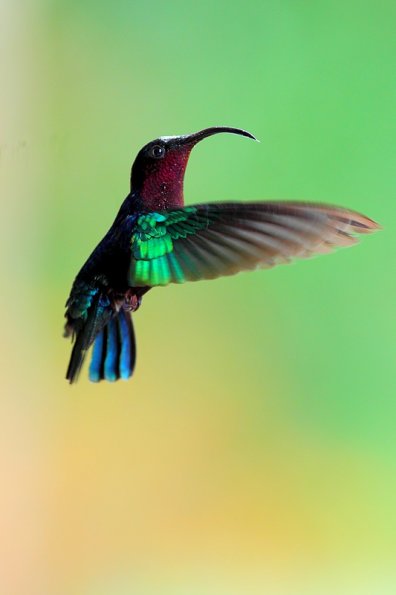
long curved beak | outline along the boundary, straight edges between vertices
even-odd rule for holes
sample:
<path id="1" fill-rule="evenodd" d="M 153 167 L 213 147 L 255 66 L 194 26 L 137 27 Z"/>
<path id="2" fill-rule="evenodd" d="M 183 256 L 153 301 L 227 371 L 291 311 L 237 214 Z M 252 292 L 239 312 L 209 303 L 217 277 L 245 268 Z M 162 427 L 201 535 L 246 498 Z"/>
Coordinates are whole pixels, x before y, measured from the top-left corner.
<path id="1" fill-rule="evenodd" d="M 221 133 L 228 133 L 235 134 L 247 137 L 257 141 L 256 137 L 250 133 L 242 129 L 230 127 L 210 127 L 197 132 L 179 137 L 179 143 L 183 145 L 189 145 L 193 146 L 202 140 L 210 136 Z"/>

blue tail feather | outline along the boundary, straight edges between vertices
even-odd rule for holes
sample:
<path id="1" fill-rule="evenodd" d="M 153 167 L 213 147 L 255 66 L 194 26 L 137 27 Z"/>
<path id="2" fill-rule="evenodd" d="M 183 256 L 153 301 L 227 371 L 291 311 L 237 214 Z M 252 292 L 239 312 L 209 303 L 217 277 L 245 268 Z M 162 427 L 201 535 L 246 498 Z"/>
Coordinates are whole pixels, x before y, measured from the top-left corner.
<path id="1" fill-rule="evenodd" d="M 131 316 L 127 313 L 123 311 L 123 315 L 118 316 L 121 344 L 121 349 L 119 367 L 120 378 L 126 380 L 131 376 L 134 370 L 136 354 L 134 334 L 133 329 Z"/>
<path id="2" fill-rule="evenodd" d="M 134 369 L 136 357 L 135 340 L 131 316 L 129 312 L 121 310 L 118 315 L 110 320 L 102 332 L 96 337 L 92 352 L 89 374 L 90 381 L 99 382 L 100 380 L 115 381 L 120 378 L 126 380 L 132 375 Z"/>
<path id="3" fill-rule="evenodd" d="M 103 353 L 105 342 L 105 334 L 103 329 L 96 337 L 92 351 L 91 361 L 89 369 L 89 379 L 93 382 L 99 382 L 103 376 Z"/>
<path id="4" fill-rule="evenodd" d="M 107 326 L 107 334 L 106 351 L 104 363 L 104 379 L 112 382 L 118 379 L 119 375 L 118 370 L 118 364 L 120 349 L 118 335 L 118 325 L 117 320 L 113 318 L 109 322 Z"/>

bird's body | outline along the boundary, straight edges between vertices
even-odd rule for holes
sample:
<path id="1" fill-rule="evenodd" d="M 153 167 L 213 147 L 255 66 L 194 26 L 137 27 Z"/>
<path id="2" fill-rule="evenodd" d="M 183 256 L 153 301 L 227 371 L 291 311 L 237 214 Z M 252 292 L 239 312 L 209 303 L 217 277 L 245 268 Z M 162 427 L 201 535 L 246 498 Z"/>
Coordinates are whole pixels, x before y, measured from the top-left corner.
<path id="1" fill-rule="evenodd" d="M 330 251 L 333 247 L 350 245 L 356 241 L 353 234 L 372 232 L 379 227 L 365 216 L 338 207 L 292 202 L 216 203 L 201 204 L 184 207 L 183 186 L 184 174 L 191 150 L 201 139 L 220 132 L 229 132 L 253 138 L 250 133 L 234 128 L 209 128 L 194 134 L 178 137 L 162 137 L 145 146 L 138 155 L 132 168 L 130 193 L 124 201 L 110 229 L 88 259 L 76 277 L 67 303 L 65 336 L 74 336 L 75 340 L 66 378 L 73 383 L 77 378 L 87 350 L 94 343 L 89 375 L 92 381 L 127 379 L 133 372 L 136 350 L 131 315 L 140 306 L 143 296 L 151 287 L 217 277 L 259 267 L 270 267 L 294 258 Z"/>

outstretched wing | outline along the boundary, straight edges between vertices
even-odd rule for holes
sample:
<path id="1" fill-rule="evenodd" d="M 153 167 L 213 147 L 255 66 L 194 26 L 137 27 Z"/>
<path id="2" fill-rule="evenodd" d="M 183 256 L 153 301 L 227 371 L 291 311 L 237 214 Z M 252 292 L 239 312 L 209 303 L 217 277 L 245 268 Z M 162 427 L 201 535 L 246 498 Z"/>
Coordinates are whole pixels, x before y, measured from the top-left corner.
<path id="1" fill-rule="evenodd" d="M 353 245 L 356 241 L 355 234 L 374 232 L 379 228 L 377 224 L 363 215 L 341 208 L 324 205 L 289 202 L 259 202 L 255 203 L 217 203 L 201 204 L 164 211 L 141 214 L 137 219 L 131 239 L 131 251 L 132 255 L 129 273 L 129 284 L 134 287 L 163 285 L 214 278 L 260 267 L 266 268 L 288 262 L 294 258 L 306 258 L 316 254 L 329 252 L 336 247 Z"/>

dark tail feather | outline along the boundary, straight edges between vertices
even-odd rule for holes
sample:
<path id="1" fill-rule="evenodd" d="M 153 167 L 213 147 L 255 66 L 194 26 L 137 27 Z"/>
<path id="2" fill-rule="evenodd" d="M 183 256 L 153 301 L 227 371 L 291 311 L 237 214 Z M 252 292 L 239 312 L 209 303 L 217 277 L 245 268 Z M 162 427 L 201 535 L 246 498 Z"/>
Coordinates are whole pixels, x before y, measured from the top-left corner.
<path id="1" fill-rule="evenodd" d="M 89 377 L 92 382 L 99 382 L 100 380 L 115 381 L 119 379 L 128 379 L 132 374 L 134 369 L 136 357 L 135 339 L 134 334 L 131 316 L 129 312 L 121 310 L 117 317 L 111 319 L 106 326 L 96 338 L 92 352 L 92 356 L 89 371 Z"/>
<path id="2" fill-rule="evenodd" d="M 86 320 L 83 326 L 77 333 L 66 375 L 66 378 L 71 384 L 77 381 L 88 349 L 93 342 L 96 336 L 102 336 L 103 332 L 102 329 L 112 315 L 112 311 L 109 305 L 108 299 L 98 294 L 90 309 Z"/>
<path id="3" fill-rule="evenodd" d="M 85 357 L 86 351 L 84 347 L 82 332 L 77 338 L 73 348 L 66 375 L 66 378 L 71 384 L 77 381 Z"/>

